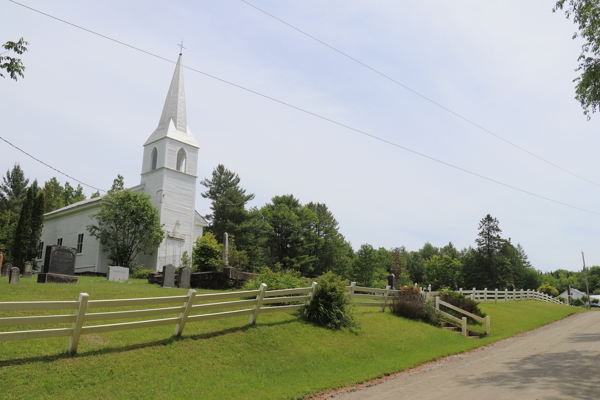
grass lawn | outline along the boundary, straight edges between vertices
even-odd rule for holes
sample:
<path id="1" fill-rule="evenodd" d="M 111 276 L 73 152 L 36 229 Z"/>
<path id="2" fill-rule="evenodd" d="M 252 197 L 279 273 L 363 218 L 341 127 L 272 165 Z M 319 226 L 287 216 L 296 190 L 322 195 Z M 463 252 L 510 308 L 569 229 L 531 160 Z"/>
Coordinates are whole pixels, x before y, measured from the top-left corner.
<path id="1" fill-rule="evenodd" d="M 189 397 L 204 399 L 290 399 L 301 398 L 320 391 L 354 384 L 412 367 L 445 356 L 461 352 L 529 330 L 559 319 L 583 309 L 533 301 L 523 301 L 514 303 L 482 304 L 481 308 L 492 318 L 492 334 L 484 339 L 468 339 L 456 334 L 424 324 L 399 318 L 375 308 L 356 308 L 355 315 L 361 327 L 357 330 L 330 331 L 302 321 L 293 313 L 276 313 L 259 315 L 256 326 L 248 328 L 244 317 L 188 323 L 181 338 L 170 338 L 174 326 L 169 326 L 87 335 L 81 337 L 78 354 L 74 357 L 65 356 L 68 338 L 55 338 L 0 342 L 0 387 L 1 399 L 37 398 L 175 399 Z M 0 301 L 77 300 L 79 292 L 88 292 L 89 300 L 180 295 L 188 291 L 177 289 L 163 289 L 140 280 L 124 283 L 107 282 L 104 278 L 81 277 L 78 284 L 36 284 L 33 280 L 21 279 L 20 285 L 9 285 L 6 278 L 0 278 Z M 0 317 L 23 315 L 43 315 L 43 311 L 0 312 Z M 29 327 L 0 328 L 5 331 L 70 326 L 64 324 L 55 326 L 41 325 Z M 74 310 L 55 310 L 46 314 L 69 314 Z M 215 291 L 199 290 L 199 294 Z M 123 322 L 116 320 L 104 323 Z"/>

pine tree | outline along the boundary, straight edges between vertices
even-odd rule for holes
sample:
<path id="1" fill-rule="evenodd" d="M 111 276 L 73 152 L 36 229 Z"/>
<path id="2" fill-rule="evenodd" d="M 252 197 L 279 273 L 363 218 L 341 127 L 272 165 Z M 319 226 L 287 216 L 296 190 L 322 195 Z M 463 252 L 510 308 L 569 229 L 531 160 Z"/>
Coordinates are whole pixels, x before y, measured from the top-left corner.
<path id="1" fill-rule="evenodd" d="M 242 227 L 249 219 L 249 215 L 245 207 L 248 202 L 254 198 L 254 194 L 246 194 L 246 190 L 239 186 L 240 180 L 239 176 L 235 173 L 227 169 L 220 163 L 213 171 L 211 180 L 205 179 L 200 183 L 208 189 L 201 196 L 212 200 L 211 207 L 212 213 L 204 216 L 210 223 L 209 229 L 215 236 L 219 243 L 222 243 L 224 233 L 227 232 L 235 236 L 241 248 L 245 243 L 242 232 Z"/>
<path id="2" fill-rule="evenodd" d="M 25 261 L 33 261 L 36 257 L 37 249 L 43 226 L 44 202 L 44 196 L 37 185 L 35 181 L 27 190 L 26 197 L 22 205 L 18 223 L 16 228 L 12 251 L 12 256 L 14 264 L 21 269 L 22 273 Z"/>

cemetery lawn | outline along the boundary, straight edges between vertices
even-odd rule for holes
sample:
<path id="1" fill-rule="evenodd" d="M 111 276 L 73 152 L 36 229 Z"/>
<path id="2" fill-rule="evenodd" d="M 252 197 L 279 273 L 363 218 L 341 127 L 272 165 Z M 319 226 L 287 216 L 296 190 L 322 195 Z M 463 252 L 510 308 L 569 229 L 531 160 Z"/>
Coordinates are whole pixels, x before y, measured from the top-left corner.
<path id="1" fill-rule="evenodd" d="M 481 304 L 482 310 L 490 315 L 492 320 L 492 335 L 478 340 L 465 338 L 457 334 L 428 325 L 396 317 L 388 311 L 381 313 L 378 308 L 355 308 L 355 316 L 361 328 L 354 330 L 331 331 L 303 321 L 295 313 L 273 313 L 259 315 L 256 326 L 246 327 L 247 317 L 243 317 L 188 323 L 181 338 L 171 338 L 174 326 L 168 326 L 86 335 L 81 336 L 78 354 L 74 357 L 66 356 L 68 338 L 51 338 L 0 342 L 0 391 L 2 399 L 38 398 L 43 399 L 75 399 L 88 398 L 121 399 L 176 399 L 185 397 L 207 399 L 297 399 L 330 389 L 351 385 L 403 370 L 442 357 L 462 352 L 527 331 L 583 310 L 533 300 L 513 303 Z M 0 278 L 0 301 L 76 300 L 80 292 L 88 292 L 90 300 L 181 295 L 187 290 L 160 288 L 143 280 L 132 280 L 128 283 L 109 282 L 99 277 L 80 277 L 78 284 L 36 284 L 34 279 L 22 279 L 19 285 L 9 285 L 7 278 Z M 69 314 L 72 310 L 0 312 L 0 317 L 52 314 Z M 0 328 L 0 331 L 67 327 L 71 324 Z M 198 290 L 198 293 L 212 293 L 217 291 Z M 114 320 L 103 323 L 117 323 L 123 320 Z"/>

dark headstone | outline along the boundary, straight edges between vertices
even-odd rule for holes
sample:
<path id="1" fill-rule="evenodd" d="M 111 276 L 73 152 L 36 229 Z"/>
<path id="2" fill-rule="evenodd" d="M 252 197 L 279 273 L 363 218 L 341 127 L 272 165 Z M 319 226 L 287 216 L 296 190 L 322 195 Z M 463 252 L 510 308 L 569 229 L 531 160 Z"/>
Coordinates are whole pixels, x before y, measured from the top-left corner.
<path id="1" fill-rule="evenodd" d="M 162 287 L 175 287 L 175 274 L 176 268 L 171 264 L 169 264 L 163 267 L 163 273 L 164 279 L 163 277 Z"/>
<path id="2" fill-rule="evenodd" d="M 4 265 L 4 272 L 3 276 L 7 278 L 9 278 L 11 269 L 13 268 L 13 265 L 10 263 L 8 263 Z"/>
<path id="3" fill-rule="evenodd" d="M 180 268 L 179 288 L 188 289 L 190 288 L 191 270 L 188 266 Z"/>
<path id="4" fill-rule="evenodd" d="M 9 283 L 12 284 L 19 284 L 20 272 L 19 268 L 15 267 L 14 267 L 10 269 Z"/>
<path id="5" fill-rule="evenodd" d="M 64 275 L 74 275 L 76 256 L 77 251 L 75 248 L 58 245 L 47 245 L 46 250 L 43 271 L 43 273 L 48 273 Z"/>
<path id="6" fill-rule="evenodd" d="M 32 263 L 28 261 L 29 262 L 25 262 L 24 267 L 23 278 L 32 278 Z"/>
<path id="7" fill-rule="evenodd" d="M 389 274 L 388 277 L 388 285 L 392 288 L 390 289 L 395 290 L 395 275 L 393 274 Z"/>
<path id="8" fill-rule="evenodd" d="M 37 275 L 37 283 L 78 283 L 78 277 L 71 275 L 65 275 L 49 273 L 42 273 Z"/>

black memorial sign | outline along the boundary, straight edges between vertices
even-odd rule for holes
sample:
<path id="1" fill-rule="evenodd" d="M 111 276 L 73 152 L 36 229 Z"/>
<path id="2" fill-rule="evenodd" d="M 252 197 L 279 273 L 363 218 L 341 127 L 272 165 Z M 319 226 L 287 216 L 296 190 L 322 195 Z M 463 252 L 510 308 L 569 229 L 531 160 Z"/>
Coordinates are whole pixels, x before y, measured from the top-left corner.
<path id="1" fill-rule="evenodd" d="M 71 247 L 56 245 L 48 245 L 46 249 L 43 273 L 48 273 L 66 275 L 74 275 L 76 256 L 77 249 Z"/>

